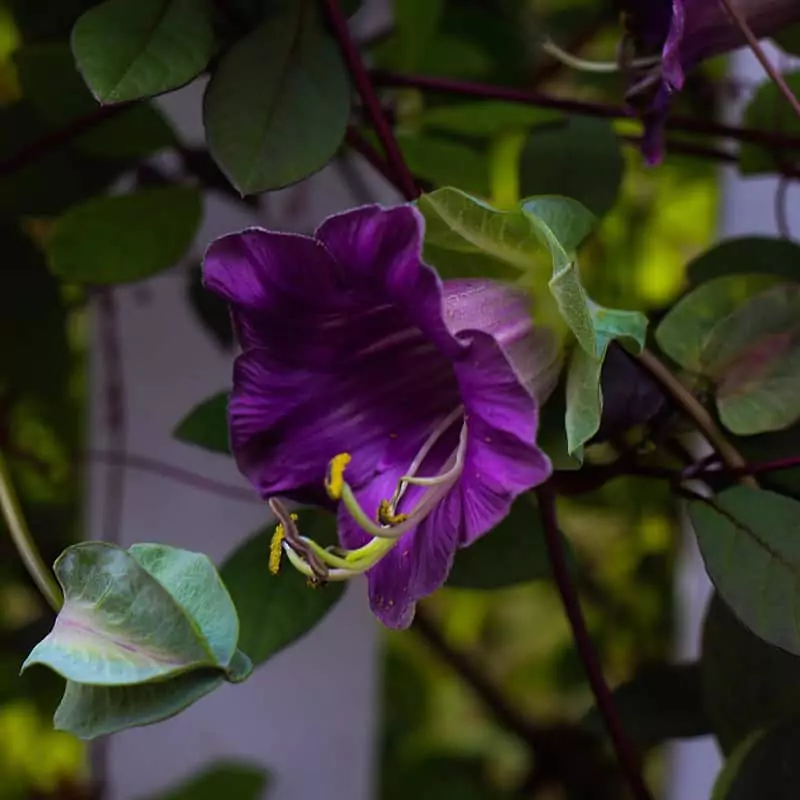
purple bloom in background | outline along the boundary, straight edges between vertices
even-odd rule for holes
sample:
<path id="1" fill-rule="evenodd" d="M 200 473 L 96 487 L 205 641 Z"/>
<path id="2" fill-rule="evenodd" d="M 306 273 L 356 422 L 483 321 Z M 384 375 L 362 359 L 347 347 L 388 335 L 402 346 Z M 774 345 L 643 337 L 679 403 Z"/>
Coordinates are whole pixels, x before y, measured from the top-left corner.
<path id="1" fill-rule="evenodd" d="M 663 127 L 671 96 L 682 89 L 686 71 L 705 59 L 728 52 L 745 44 L 744 36 L 719 0 L 621 0 L 627 27 L 634 40 L 637 58 L 659 55 L 657 64 L 639 72 L 629 93 L 630 99 L 637 99 L 644 94 L 648 98 L 642 115 L 646 124 L 643 152 L 650 163 L 658 163 L 663 153 Z M 766 37 L 800 20 L 800 2 L 796 0 L 734 0 L 735 6 L 757 37 Z"/>
<path id="2" fill-rule="evenodd" d="M 538 417 L 536 397 L 551 390 L 558 368 L 557 347 L 547 331 L 532 328 L 528 297 L 492 281 L 442 281 L 421 259 L 424 220 L 412 205 L 394 207 L 364 206 L 327 219 L 312 237 L 253 229 L 222 237 L 211 245 L 204 260 L 204 283 L 229 301 L 242 352 L 235 365 L 230 411 L 231 444 L 239 467 L 264 498 L 285 497 L 301 503 L 330 504 L 323 491 L 325 481 L 337 501 L 341 551 L 325 552 L 332 578 L 367 572 L 373 612 L 389 627 L 406 627 L 412 620 L 416 601 L 444 584 L 457 548 L 468 545 L 503 519 L 517 495 L 545 481 L 552 466 L 536 444 Z M 283 543 L 295 566 L 300 557 Z"/>

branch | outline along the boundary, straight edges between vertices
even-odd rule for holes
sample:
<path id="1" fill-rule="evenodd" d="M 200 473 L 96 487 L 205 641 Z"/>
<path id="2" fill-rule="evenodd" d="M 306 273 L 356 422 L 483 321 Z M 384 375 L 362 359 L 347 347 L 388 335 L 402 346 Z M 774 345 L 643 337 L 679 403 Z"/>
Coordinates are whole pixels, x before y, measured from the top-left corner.
<path id="1" fill-rule="evenodd" d="M 736 448 L 728 441 L 708 411 L 662 362 L 645 347 L 638 356 L 638 361 L 672 398 L 681 411 L 692 420 L 695 426 L 717 453 L 728 469 L 734 471 L 748 467 L 746 461 Z M 743 477 L 740 483 L 757 488 L 758 484 L 752 477 Z"/>
<path id="2" fill-rule="evenodd" d="M 459 95 L 473 98 L 500 100 L 556 110 L 579 115 L 615 120 L 633 119 L 633 113 L 624 107 L 595 102 L 559 97 L 540 92 L 522 90 L 503 86 L 420 75 L 407 75 L 381 70 L 372 72 L 375 82 L 386 86 L 409 87 L 431 92 Z M 676 115 L 667 119 L 666 127 L 671 130 L 714 137 L 722 137 L 772 148 L 800 150 L 800 137 L 735 126 L 683 116 Z"/>
<path id="3" fill-rule="evenodd" d="M 343 59 L 373 127 L 382 145 L 388 162 L 406 199 L 410 201 L 416 199 L 420 193 L 415 183 L 413 176 L 406 165 L 390 124 L 382 110 L 380 101 L 355 43 L 350 35 L 346 18 L 342 11 L 338 0 L 322 0 L 324 10 L 339 47 Z"/>
<path id="4" fill-rule="evenodd" d="M 573 637 L 598 709 L 609 735 L 623 773 L 635 800 L 653 800 L 643 778 L 638 755 L 625 733 L 586 625 L 576 590 L 572 582 L 558 528 L 554 495 L 551 488 L 546 484 L 536 490 L 549 558 L 557 587 L 573 633 Z"/>
<path id="5" fill-rule="evenodd" d="M 781 72 L 775 68 L 762 47 L 759 40 L 750 27 L 745 16 L 740 12 L 730 0 L 719 0 L 733 22 L 742 33 L 750 48 L 768 76 L 775 84 L 780 92 L 787 100 L 799 118 L 800 116 L 800 102 L 786 82 Z"/>

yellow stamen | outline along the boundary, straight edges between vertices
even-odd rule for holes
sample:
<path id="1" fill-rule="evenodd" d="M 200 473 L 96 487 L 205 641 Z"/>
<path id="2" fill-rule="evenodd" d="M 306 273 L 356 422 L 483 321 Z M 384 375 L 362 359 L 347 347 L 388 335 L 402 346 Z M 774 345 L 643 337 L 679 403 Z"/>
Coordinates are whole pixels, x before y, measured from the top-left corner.
<path id="1" fill-rule="evenodd" d="M 285 538 L 285 532 L 283 524 L 280 523 L 276 525 L 270 545 L 270 549 L 268 566 L 270 574 L 277 575 L 280 571 L 283 549 L 283 542 Z"/>
<path id="2" fill-rule="evenodd" d="M 383 525 L 395 525 L 408 520 L 408 514 L 402 513 L 395 513 L 389 499 L 383 499 L 380 502 L 376 517 L 377 521 Z"/>
<path id="3" fill-rule="evenodd" d="M 330 499 L 339 501 L 341 498 L 344 486 L 344 472 L 351 459 L 350 453 L 342 453 L 337 455 L 330 461 L 327 474 L 325 480 L 325 487 Z"/>

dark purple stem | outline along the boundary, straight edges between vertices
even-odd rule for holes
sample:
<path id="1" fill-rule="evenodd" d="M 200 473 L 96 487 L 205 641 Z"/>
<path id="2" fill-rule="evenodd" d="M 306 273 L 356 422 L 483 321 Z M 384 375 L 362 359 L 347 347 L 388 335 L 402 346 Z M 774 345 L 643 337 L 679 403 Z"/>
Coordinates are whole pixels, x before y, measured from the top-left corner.
<path id="1" fill-rule="evenodd" d="M 548 554 L 554 577 L 573 635 L 577 650 L 584 666 L 589 684 L 595 698 L 597 707 L 608 733 L 627 783 L 635 800 L 653 800 L 642 776 L 639 757 L 626 735 L 608 686 L 605 680 L 600 663 L 585 622 L 576 590 L 571 578 L 558 527 L 554 494 L 551 487 L 546 484 L 536 490 Z"/>
<path id="2" fill-rule="evenodd" d="M 102 122 L 112 118 L 131 107 L 129 102 L 116 105 L 101 106 L 85 116 L 77 119 L 71 123 L 33 142 L 15 154 L 0 162 L 0 177 L 5 177 L 33 163 L 46 154 L 70 143 L 76 138 Z"/>
<path id="3" fill-rule="evenodd" d="M 112 450 L 90 450 L 85 454 L 88 459 L 108 464 L 114 466 L 121 466 L 154 474 L 183 484 L 199 490 L 237 501 L 262 504 L 260 500 L 251 490 L 230 485 L 160 461 L 149 457 Z"/>
<path id="4" fill-rule="evenodd" d="M 416 199 L 420 193 L 412 174 L 406 165 L 390 124 L 383 112 L 378 96 L 355 43 L 350 35 L 346 18 L 342 11 L 338 0 L 322 0 L 324 10 L 352 80 L 365 108 L 371 124 L 382 145 L 389 165 L 395 175 L 404 197 L 410 201 Z"/>
<path id="5" fill-rule="evenodd" d="M 457 95 L 475 98 L 501 100 L 582 115 L 615 120 L 633 118 L 632 112 L 623 107 L 596 102 L 557 97 L 541 92 L 523 90 L 490 84 L 421 75 L 409 75 L 377 70 L 372 73 L 377 84 L 389 86 L 417 88 L 425 91 Z M 667 119 L 667 129 L 710 136 L 723 137 L 773 148 L 800 149 L 800 137 L 768 132 L 750 128 L 742 128 L 715 122 L 675 115 Z"/>

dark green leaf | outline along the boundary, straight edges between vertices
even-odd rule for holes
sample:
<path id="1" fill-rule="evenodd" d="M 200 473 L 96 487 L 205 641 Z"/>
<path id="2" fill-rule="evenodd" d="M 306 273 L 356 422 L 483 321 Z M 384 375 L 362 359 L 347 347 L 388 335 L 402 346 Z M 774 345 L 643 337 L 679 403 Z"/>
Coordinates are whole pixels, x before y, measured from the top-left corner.
<path id="1" fill-rule="evenodd" d="M 759 88 L 745 111 L 743 125 L 767 132 L 778 133 L 788 136 L 800 136 L 800 119 L 790 105 L 777 85 L 771 80 L 766 80 Z M 748 175 L 778 171 L 782 164 L 794 165 L 797 161 L 796 153 L 787 152 L 775 147 L 765 148 L 756 144 L 742 143 L 739 153 L 739 164 L 741 172 Z M 783 75 L 789 88 L 795 95 L 800 94 L 800 71 Z"/>
<path id="2" fill-rule="evenodd" d="M 700 663 L 656 664 L 642 668 L 634 677 L 614 690 L 613 699 L 626 733 L 639 749 L 646 751 L 660 745 L 669 740 L 695 737 L 711 733 L 711 726 L 704 709 L 702 678 Z M 594 707 L 584 719 L 584 724 L 601 735 L 606 732 L 598 711 Z"/>
<path id="3" fill-rule="evenodd" d="M 744 486 L 738 486 L 725 491 L 711 500 L 694 500 L 689 503 L 689 511 L 708 573 L 721 597 L 747 627 L 766 641 L 795 654 L 800 654 L 800 629 L 797 624 L 800 601 L 800 503 L 790 498 L 768 491 Z"/>
<path id="4" fill-rule="evenodd" d="M 212 396 L 198 405 L 178 424 L 173 433 L 174 437 L 180 441 L 197 446 L 215 453 L 230 454 L 227 413 L 229 396 L 229 392 L 222 392 Z"/>
<path id="5" fill-rule="evenodd" d="M 55 729 L 68 731 L 79 738 L 89 740 L 133 727 L 143 726 L 162 721 L 176 715 L 198 700 L 223 684 L 225 677 L 217 670 L 204 668 L 175 676 L 168 681 L 125 686 L 104 686 L 81 684 L 71 681 L 67 681 L 63 697 L 54 717 Z"/>
<path id="6" fill-rule="evenodd" d="M 655 332 L 655 336 L 661 350 L 682 367 L 698 374 L 702 372 L 702 351 L 714 327 L 756 293 L 774 284 L 775 278 L 759 274 L 721 276 L 702 284 L 674 305 L 660 323 Z"/>
<path id="7" fill-rule="evenodd" d="M 776 32 L 773 37 L 776 43 L 786 52 L 795 55 L 800 55 L 800 24 L 794 24 L 783 30 Z"/>
<path id="8" fill-rule="evenodd" d="M 205 329 L 222 349 L 228 351 L 233 347 L 234 339 L 229 308 L 227 303 L 217 295 L 203 286 L 200 266 L 190 269 L 188 276 L 188 298 L 192 308 Z"/>
<path id="9" fill-rule="evenodd" d="M 65 38 L 69 33 L 74 23 L 82 13 L 97 3 L 97 0 L 5 0 L 12 10 L 14 22 L 21 32 L 26 41 L 38 42 Z"/>
<path id="10" fill-rule="evenodd" d="M 526 195 L 559 195 L 571 198 L 581 203 L 598 216 L 603 216 L 615 205 L 624 172 L 624 164 L 618 138 L 611 124 L 604 120 L 574 117 L 562 124 L 531 132 L 521 155 L 521 194 Z"/>
<path id="11" fill-rule="evenodd" d="M 251 537 L 228 558 L 221 569 L 221 574 L 237 608 L 240 624 L 239 647 L 249 655 L 255 665 L 261 664 L 306 633 L 322 619 L 342 596 L 344 586 L 340 583 L 332 583 L 320 588 L 309 587 L 305 578 L 287 564 L 278 575 L 269 574 L 268 567 L 272 530 L 266 530 Z M 299 523 L 300 532 L 324 545 L 333 544 L 336 538 L 334 517 L 323 511 L 301 512 Z"/>
<path id="12" fill-rule="evenodd" d="M 71 147 L 60 147 L 46 152 L 27 165 L 15 170 L 0 180 L 0 210 L 20 215 L 46 216 L 60 213 L 65 207 L 89 197 L 106 188 L 131 164 L 130 159 L 93 159 Z M 11 160 L 52 133 L 52 127 L 47 125 L 27 101 L 23 100 L 0 110 L 0 157 Z"/>
<path id="13" fill-rule="evenodd" d="M 394 23 L 392 35 L 374 50 L 379 67 L 403 71 L 413 71 L 418 69 L 429 48 L 436 49 L 434 38 L 444 10 L 444 0 L 397 0 L 393 3 Z"/>
<path id="14" fill-rule="evenodd" d="M 487 773 L 480 759 L 445 755 L 433 755 L 425 758 L 412 766 L 406 765 L 405 769 L 398 770 L 392 782 L 385 786 L 381 796 L 383 800 L 407 800 L 411 798 L 418 800 L 501 800 L 506 796 L 493 788 Z"/>
<path id="15" fill-rule="evenodd" d="M 58 397 L 60 389 L 64 388 L 69 374 L 69 354 L 66 316 L 58 283 L 48 270 L 42 254 L 17 226 L 9 222 L 0 223 L 0 244 L 3 256 L 0 268 L 3 290 L 0 294 L 0 339 L 4 344 L 0 349 L 0 388 L 7 390 L 12 387 L 17 394 L 32 391 L 51 397 Z"/>
<path id="16" fill-rule="evenodd" d="M 424 129 L 451 134 L 478 137 L 493 137 L 510 130 L 525 129 L 559 121 L 560 115 L 555 112 L 503 101 L 480 101 L 450 105 L 436 106 L 423 111 L 420 118 L 420 124 Z"/>
<path id="17" fill-rule="evenodd" d="M 704 343 L 701 355 L 701 371 L 714 382 L 715 397 L 721 421 L 730 430 L 740 435 L 749 435 L 786 428 L 800 419 L 800 406 L 797 401 L 800 390 L 800 285 L 781 284 L 752 297 L 715 326 Z"/>
<path id="18" fill-rule="evenodd" d="M 551 577 L 551 572 L 539 513 L 535 504 L 524 495 L 515 502 L 508 516 L 494 529 L 469 547 L 458 551 L 446 585 L 452 588 L 481 589 L 495 589 Z"/>
<path id="19" fill-rule="evenodd" d="M 778 432 L 746 437 L 733 437 L 732 441 L 749 463 L 764 463 L 793 457 L 800 453 L 800 425 Z M 800 467 L 790 469 L 786 469 L 760 475 L 759 482 L 766 488 L 800 499 Z"/>
<path id="20" fill-rule="evenodd" d="M 24 95 L 42 118 L 55 129 L 98 111 L 98 104 L 92 97 L 76 69 L 69 48 L 64 45 L 39 45 L 25 48 L 14 55 Z M 115 117 L 101 123 L 75 139 L 71 146 L 93 155 L 120 158 L 141 158 L 175 143 L 174 133 L 161 114 L 149 103 L 138 103 Z"/>
<path id="21" fill-rule="evenodd" d="M 729 753 L 753 732 L 794 711 L 800 711 L 800 658 L 769 644 L 746 628 L 716 595 L 712 599 L 704 622 L 702 648 L 703 693 L 706 708 L 716 735 L 724 752 Z"/>
<path id="22" fill-rule="evenodd" d="M 693 260 L 687 267 L 688 278 L 694 284 L 700 284 L 726 275 L 762 273 L 777 276 L 790 281 L 800 281 L 800 245 L 787 239 L 758 236 L 749 236 L 730 239 L 717 244 Z"/>
<path id="23" fill-rule="evenodd" d="M 269 783 L 269 774 L 265 769 L 257 765 L 244 762 L 224 760 L 216 762 L 194 775 L 177 787 L 149 800 L 223 800 L 260 800 Z"/>
<path id="24" fill-rule="evenodd" d="M 717 779 L 712 795 L 712 800 L 796 800 L 800 781 L 800 761 L 797 757 L 797 752 L 800 747 L 800 718 L 795 717 L 784 721 L 765 731 L 758 731 L 741 743 L 731 756 Z"/>
<path id="25" fill-rule="evenodd" d="M 207 0 L 108 0 L 88 11 L 77 21 L 72 33 L 72 48 L 78 68 L 95 97 L 103 103 L 115 103 L 159 94 L 186 84 L 204 70 L 216 47 L 212 21 L 212 9 Z"/>
<path id="26" fill-rule="evenodd" d="M 278 188 L 299 181 L 324 166 L 342 143 L 350 112 L 349 89 L 345 71 L 337 47 L 319 23 L 307 4 L 297 3 L 287 10 L 271 12 L 263 24 L 235 45 L 222 60 L 207 89 L 204 102 L 204 121 L 209 148 L 216 161 L 234 186 L 244 195 Z"/>
<path id="27" fill-rule="evenodd" d="M 170 187 L 147 190 L 123 196 L 97 198 L 71 209 L 58 220 L 47 244 L 47 254 L 51 268 L 56 275 L 70 281 L 98 284 L 111 284 L 141 280 L 175 265 L 184 255 L 192 242 L 201 217 L 202 201 L 200 193 L 196 189 Z"/>

